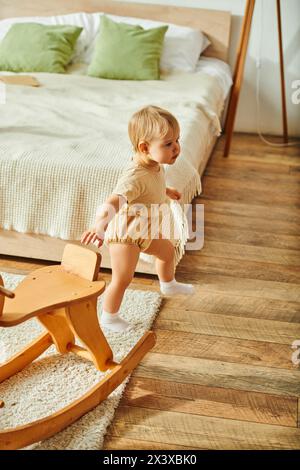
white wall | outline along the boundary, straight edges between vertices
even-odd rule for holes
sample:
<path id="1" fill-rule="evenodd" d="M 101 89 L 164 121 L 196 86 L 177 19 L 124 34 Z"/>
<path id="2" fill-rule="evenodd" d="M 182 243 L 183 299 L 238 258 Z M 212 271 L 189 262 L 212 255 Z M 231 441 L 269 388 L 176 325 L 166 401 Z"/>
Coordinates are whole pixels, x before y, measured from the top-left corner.
<path id="1" fill-rule="evenodd" d="M 256 110 L 256 60 L 259 49 L 261 50 L 260 89 L 261 129 L 263 133 L 276 134 L 282 134 L 281 99 L 277 25 L 276 6 L 276 0 L 257 0 L 254 13 L 242 88 L 235 125 L 235 131 L 256 132 L 257 127 Z M 281 0 L 282 27 L 285 73 L 286 95 L 288 119 L 288 127 L 289 135 L 300 136 L 300 104 L 293 104 L 291 97 L 294 91 L 291 85 L 294 80 L 300 80 L 300 0 Z M 240 29 L 245 8 L 246 0 L 123 0 L 141 3 L 172 5 L 224 10 L 232 11 L 232 25 L 229 61 L 233 71 L 235 60 L 235 55 Z M 261 40 L 259 41 L 261 25 Z"/>

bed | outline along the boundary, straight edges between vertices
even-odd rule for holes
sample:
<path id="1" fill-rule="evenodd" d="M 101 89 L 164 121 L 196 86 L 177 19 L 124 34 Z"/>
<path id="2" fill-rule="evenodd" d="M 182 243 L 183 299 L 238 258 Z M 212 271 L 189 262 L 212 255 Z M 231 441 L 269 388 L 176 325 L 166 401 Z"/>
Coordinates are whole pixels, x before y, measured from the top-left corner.
<path id="1" fill-rule="evenodd" d="M 1 139 L 0 144 L 0 186 L 1 190 L 0 211 L 0 254 L 59 261 L 66 242 L 71 241 L 77 243 L 83 230 L 91 226 L 97 206 L 102 203 L 112 190 L 131 156 L 131 150 L 127 135 L 127 123 L 131 114 L 141 106 L 151 103 L 167 108 L 177 116 L 181 125 L 181 156 L 174 166 L 166 168 L 167 185 L 177 188 L 182 194 L 181 204 L 190 203 L 195 195 L 201 193 L 201 177 L 221 129 L 220 120 L 231 83 L 230 69 L 226 63 L 230 30 L 230 16 L 228 12 L 97 1 L 91 2 L 78 1 L 72 3 L 72 7 L 52 2 L 50 7 L 33 1 L 25 7 L 19 2 L 6 3 L 1 9 L 2 18 L 16 16 L 14 9 L 18 3 L 18 16 L 47 15 L 85 10 L 87 14 L 101 11 L 108 14 L 145 18 L 200 28 L 208 37 L 211 43 L 198 62 L 195 72 L 174 71 L 162 74 L 161 80 L 142 82 L 98 79 L 86 76 L 86 64 L 74 63 L 68 69 L 66 74 L 33 73 L 41 84 L 38 88 L 18 86 L 7 86 L 7 102 L 0 116 Z M 154 273 L 154 264 L 151 256 L 141 256 L 136 272 Z M 101 249 L 103 267 L 111 267 L 107 249 L 104 245 Z M 183 255 L 186 238 L 183 233 L 181 248 L 177 257 L 177 263 Z M 178 210 L 178 203 L 174 204 L 174 211 Z"/>

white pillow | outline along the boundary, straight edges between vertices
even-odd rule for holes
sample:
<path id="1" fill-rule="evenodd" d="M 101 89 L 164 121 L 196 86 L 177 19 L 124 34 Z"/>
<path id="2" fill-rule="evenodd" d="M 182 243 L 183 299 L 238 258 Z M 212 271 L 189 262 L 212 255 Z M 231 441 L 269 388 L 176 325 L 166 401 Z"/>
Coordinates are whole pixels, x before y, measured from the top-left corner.
<path id="1" fill-rule="evenodd" d="M 172 70 L 195 71 L 196 66 L 200 55 L 203 51 L 210 43 L 206 36 L 199 30 L 172 24 L 165 22 L 161 22 L 138 18 L 117 16 L 115 15 L 105 15 L 116 22 L 121 22 L 134 25 L 139 25 L 146 29 L 154 28 L 166 24 L 169 26 L 165 36 L 160 65 L 161 70 Z M 90 34 L 95 38 L 81 57 L 82 61 L 87 63 L 91 62 L 95 41 L 100 24 L 100 18 L 104 13 L 96 13 L 90 14 Z"/>
<path id="2" fill-rule="evenodd" d="M 40 17 L 21 17 L 5 19 L 0 21 L 0 41 L 2 40 L 12 25 L 16 23 L 38 23 L 46 25 L 68 25 L 79 26 L 84 28 L 81 33 L 77 40 L 76 45 L 72 59 L 72 62 L 80 62 L 83 55 L 88 46 L 91 42 L 93 38 L 90 34 L 90 15 L 83 13 L 77 13 L 65 15 L 50 16 Z"/>
<path id="3" fill-rule="evenodd" d="M 204 52 L 209 45 L 211 45 L 211 43 L 207 36 L 206 35 L 202 33 L 203 35 L 203 42 L 202 49 L 200 54 L 201 56 L 202 52 Z"/>

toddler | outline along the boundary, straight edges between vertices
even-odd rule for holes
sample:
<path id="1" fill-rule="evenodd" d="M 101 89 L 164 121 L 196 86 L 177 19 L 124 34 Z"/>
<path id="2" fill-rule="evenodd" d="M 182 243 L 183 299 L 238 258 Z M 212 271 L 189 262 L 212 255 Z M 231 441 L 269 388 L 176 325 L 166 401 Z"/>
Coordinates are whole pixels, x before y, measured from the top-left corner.
<path id="1" fill-rule="evenodd" d="M 176 282 L 174 277 L 175 265 L 175 250 L 176 240 L 169 238 L 163 238 L 160 220 L 152 211 L 152 207 L 168 206 L 170 199 L 180 199 L 181 195 L 176 189 L 166 187 L 163 164 L 173 165 L 180 154 L 179 133 L 179 125 L 175 117 L 167 111 L 155 106 L 147 106 L 135 113 L 130 120 L 128 130 L 135 153 L 131 161 L 118 182 L 111 196 L 97 209 L 95 228 L 87 231 L 82 235 L 81 242 L 85 244 L 93 243 L 99 247 L 105 242 L 108 246 L 111 259 L 112 279 L 104 295 L 103 310 L 100 321 L 102 325 L 114 331 L 126 331 L 130 326 L 118 313 L 126 289 L 132 280 L 139 257 L 141 251 L 156 257 L 155 263 L 161 291 L 164 295 L 193 294 L 193 285 Z"/>

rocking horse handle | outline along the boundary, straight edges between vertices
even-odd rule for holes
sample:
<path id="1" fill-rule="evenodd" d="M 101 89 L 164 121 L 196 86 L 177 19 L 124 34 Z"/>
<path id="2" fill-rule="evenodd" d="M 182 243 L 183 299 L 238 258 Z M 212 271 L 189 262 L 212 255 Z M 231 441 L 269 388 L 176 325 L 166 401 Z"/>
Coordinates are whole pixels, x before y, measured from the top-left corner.
<path id="1" fill-rule="evenodd" d="M 14 298 L 15 296 L 14 292 L 11 291 L 1 286 L 0 287 L 0 295 L 2 295 L 9 298 Z"/>

